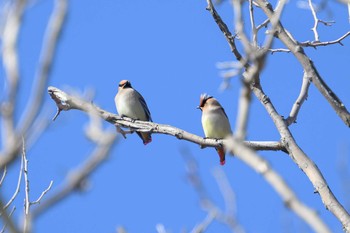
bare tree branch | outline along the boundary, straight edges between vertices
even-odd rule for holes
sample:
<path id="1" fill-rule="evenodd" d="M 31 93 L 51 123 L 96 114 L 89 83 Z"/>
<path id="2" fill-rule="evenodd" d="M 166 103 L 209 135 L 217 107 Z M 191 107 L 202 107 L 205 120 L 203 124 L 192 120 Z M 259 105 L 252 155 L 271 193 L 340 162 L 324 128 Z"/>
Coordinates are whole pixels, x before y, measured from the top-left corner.
<path id="1" fill-rule="evenodd" d="M 244 26 L 242 17 L 241 2 L 240 0 L 232 0 L 233 7 L 234 11 L 235 21 L 234 19 L 235 25 L 235 29 L 239 37 L 240 41 L 244 48 L 244 50 L 248 56 L 256 53 L 253 52 L 257 49 L 252 47 L 248 38 L 245 32 L 244 31 Z M 209 0 L 210 2 L 212 1 L 210 0 Z"/>
<path id="2" fill-rule="evenodd" d="M 121 127 L 129 128 L 135 131 L 140 132 L 150 132 L 154 133 L 171 135 L 177 138 L 195 143 L 203 147 L 217 147 L 223 144 L 223 140 L 219 140 L 201 137 L 187 132 L 181 129 L 168 125 L 161 124 L 150 122 L 135 120 L 128 118 L 119 116 L 115 114 L 106 111 L 96 106 L 89 102 L 82 100 L 77 97 L 72 96 L 55 87 L 49 87 L 48 91 L 51 97 L 55 102 L 59 111 L 66 111 L 74 109 L 80 110 L 88 113 L 92 111 L 98 113 L 101 118 L 108 122 Z M 285 151 L 279 142 L 273 142 L 265 141 L 267 142 L 246 141 L 245 144 L 249 147 L 255 150 L 268 150 L 279 151 L 277 150 Z"/>
<path id="3" fill-rule="evenodd" d="M 291 158 L 306 175 L 309 179 L 315 188 L 315 192 L 319 193 L 323 203 L 328 210 L 335 215 L 336 218 L 342 223 L 343 227 L 346 232 L 350 232 L 350 216 L 348 213 L 334 195 L 328 185 L 321 172 L 316 165 L 302 150 L 297 144 L 292 135 L 284 119 L 279 115 L 268 97 L 264 93 L 260 84 L 255 84 L 253 88 L 253 92 L 260 101 L 267 111 L 272 119 L 276 127 L 280 134 L 282 143 L 286 148 Z"/>
<path id="4" fill-rule="evenodd" d="M 314 48 L 322 46 L 326 46 L 334 44 L 339 44 L 343 46 L 342 40 L 343 40 L 349 36 L 350 34 L 350 30 L 348 33 L 347 31 L 344 35 L 337 39 L 332 41 L 327 41 L 323 42 L 317 41 L 310 42 L 310 41 L 301 42 L 297 42 L 298 44 L 299 45 L 303 47 L 312 47 Z M 271 54 L 278 52 L 284 52 L 289 53 L 292 51 L 289 49 L 270 49 L 268 50 L 272 53 Z"/>
<path id="5" fill-rule="evenodd" d="M 284 120 L 277 112 L 267 96 L 263 92 L 258 79 L 252 79 L 256 81 L 252 83 L 253 92 L 258 98 L 264 106 L 274 122 L 281 136 L 283 144 L 287 147 L 289 155 L 295 162 L 305 173 L 313 184 L 317 192 L 320 193 L 321 198 L 327 209 L 329 209 L 340 221 L 346 231 L 350 231 L 350 216 L 332 193 L 318 168 L 297 145 Z M 289 48 L 302 64 L 306 72 L 307 77 L 311 77 L 316 86 L 330 103 L 337 113 L 349 127 L 350 125 L 350 115 L 344 106 L 337 97 L 324 82 L 319 75 L 311 60 L 307 57 L 300 46 L 298 47 L 297 42 L 292 38 L 290 34 L 285 31 L 281 23 L 277 20 L 276 29 L 276 36 Z M 257 4 L 261 7 L 270 20 L 273 20 L 275 15 L 270 3 L 264 0 L 257 0 Z M 245 65 L 248 69 L 249 74 L 259 73 L 262 67 L 256 67 L 257 64 L 250 68 L 245 61 Z M 221 30 L 226 30 L 224 34 L 226 37 L 228 29 L 221 26 L 224 23 L 214 18 Z M 250 79 L 255 76 L 247 74 Z M 218 15 L 216 18 L 221 19 Z M 227 39 L 230 44 L 230 41 L 228 37 Z"/>
<path id="6" fill-rule="evenodd" d="M 171 135 L 175 136 L 180 139 L 184 139 L 205 146 L 218 146 L 222 141 L 218 141 L 210 139 L 204 139 L 200 137 L 186 132 L 180 129 L 167 125 L 162 125 L 155 123 L 150 122 L 136 121 L 126 118 L 122 118 L 114 114 L 105 111 L 97 107 L 89 102 L 86 102 L 76 97 L 71 96 L 62 91 L 58 89 L 53 87 L 49 87 L 49 93 L 51 97 L 55 102 L 59 110 L 67 111 L 72 109 L 76 109 L 84 111 L 88 113 L 93 112 L 98 113 L 100 117 L 111 123 L 118 126 L 130 128 L 136 131 L 149 131 L 153 133 L 159 133 Z M 51 198 L 47 202 L 46 206 L 51 206 L 52 204 L 57 202 L 70 193 L 79 182 L 72 182 L 76 185 L 70 185 L 68 180 L 66 187 L 60 191 Z M 251 142 L 244 142 L 245 146 L 257 149 L 267 149 L 278 148 L 279 142 L 264 142 L 260 143 Z M 43 202 L 39 209 L 43 208 L 46 209 L 46 208 Z M 262 147 L 265 143 L 266 148 Z M 43 211 L 40 209 L 39 213 Z M 259 147 L 256 146 L 260 144 Z"/>
<path id="7" fill-rule="evenodd" d="M 17 96 L 18 84 L 20 74 L 19 73 L 19 63 L 17 47 L 18 37 L 22 21 L 23 14 L 26 4 L 26 0 L 18 0 L 11 3 L 5 22 L 3 35 L 2 46 L 2 58 L 5 71 L 5 77 L 8 84 L 8 94 L 6 100 L 1 104 L 0 108 L 0 112 L 3 117 L 3 129 L 4 131 L 2 136 L 3 142 L 3 146 L 5 150 L 8 148 L 12 148 L 15 143 L 16 145 L 15 134 L 15 130 L 14 113 Z"/>
<path id="8" fill-rule="evenodd" d="M 312 42 L 308 41 L 304 42 L 301 42 L 297 43 L 301 46 L 306 47 L 313 47 L 315 48 L 321 46 L 325 46 L 335 44 L 339 44 L 343 46 L 342 40 L 343 40 L 349 36 L 350 35 L 350 31 L 349 31 L 344 34 L 344 35 L 337 39 L 332 41 L 327 41 L 323 42 L 317 41 Z"/>
<path id="9" fill-rule="evenodd" d="M 198 223 L 191 231 L 190 233 L 201 233 L 205 232 L 210 225 L 215 219 L 217 216 L 215 215 L 217 215 L 215 211 L 209 211 L 207 215 L 202 222 Z"/>
<path id="10" fill-rule="evenodd" d="M 53 184 L 53 181 L 50 181 L 49 185 L 41 194 L 38 198 L 38 199 L 30 203 L 33 205 L 34 204 L 39 204 L 42 199 L 50 190 Z"/>
<path id="11" fill-rule="evenodd" d="M 273 35 L 269 35 L 266 40 L 264 46 L 264 51 L 260 52 L 255 45 L 254 50 L 252 50 L 250 46 L 245 45 L 245 51 L 248 55 L 247 57 L 252 60 L 253 66 L 246 67 L 245 79 L 242 81 L 241 94 L 239 101 L 239 106 L 236 125 L 236 137 L 242 140 L 245 138 L 249 112 L 249 108 L 251 101 L 251 93 L 250 84 L 253 82 L 259 82 L 258 75 L 259 70 L 264 66 L 265 61 L 268 50 L 271 46 L 273 41 Z M 237 0 L 233 1 L 234 5 L 236 18 L 236 22 L 235 26 L 239 34 L 243 34 L 243 24 L 241 16 L 241 2 Z M 279 1 L 276 12 L 273 18 L 268 21 L 272 26 L 272 31 L 274 32 L 278 21 L 281 16 L 284 6 L 286 1 Z M 250 13 L 250 18 L 253 36 L 253 44 L 257 44 L 257 30 L 255 26 L 253 11 L 253 4 L 252 0 L 251 0 L 249 5 Z M 250 43 L 243 40 L 243 44 Z"/>
<path id="12" fill-rule="evenodd" d="M 2 185 L 7 174 L 7 167 L 5 166 L 3 170 L 3 173 L 0 180 L 0 189 Z"/>
<path id="13" fill-rule="evenodd" d="M 278 33 L 276 35 L 295 56 L 299 61 L 303 67 L 305 71 L 317 88 L 326 99 L 333 108 L 338 115 L 349 128 L 350 126 L 350 114 L 342 102 L 323 80 L 319 74 L 315 66 L 311 60 L 307 56 L 302 48 L 286 31 L 279 21 L 276 28 Z M 267 16 L 271 19 L 274 14 L 271 4 L 266 0 L 258 0 L 256 1 Z"/>
<path id="14" fill-rule="evenodd" d="M 64 22 L 66 17 L 67 9 L 67 0 L 56 0 L 54 10 L 50 18 L 47 28 L 45 37 L 45 41 L 43 46 L 40 58 L 38 70 L 36 76 L 36 81 L 32 92 L 32 96 L 31 101 L 28 101 L 25 113 L 22 116 L 19 128 L 22 135 L 26 135 L 28 130 L 32 124 L 39 113 L 40 109 L 42 105 L 45 91 L 52 66 L 56 50 L 59 37 L 61 33 Z"/>
<path id="15" fill-rule="evenodd" d="M 7 143 L 3 150 L 0 153 L 0 169 L 6 165 L 14 161 L 19 153 L 22 145 L 17 142 L 21 141 L 22 136 L 26 139 L 29 133 L 28 129 L 31 127 L 41 108 L 45 89 L 53 61 L 59 36 L 65 19 L 67 8 L 67 0 L 56 0 L 56 5 L 50 19 L 46 32 L 46 37 L 42 52 L 36 80 L 36 85 L 33 91 L 32 100 L 28 102 L 26 110 L 22 117 L 19 125 L 13 138 L 14 144 Z M 17 65 L 14 67 L 11 66 L 12 70 L 18 70 L 17 62 L 13 61 L 16 57 L 14 46 L 15 45 L 14 38 L 10 37 L 11 41 L 9 49 L 3 51 L 4 61 L 7 62 L 11 65 Z M 23 0 L 18 0 L 17 2 L 24 5 L 25 1 Z M 12 36 L 17 34 L 11 31 L 8 34 Z M 13 31 L 13 27 L 19 27 L 15 25 L 9 28 Z M 14 21 L 18 24 L 18 18 Z M 14 108 L 14 105 L 9 107 Z M 11 55 L 4 55 L 8 53 Z M 12 104 L 16 104 L 13 101 Z M 21 11 L 24 6 L 22 6 Z"/>
<path id="16" fill-rule="evenodd" d="M 312 31 L 314 32 L 315 42 L 320 42 L 318 33 L 317 28 L 320 22 L 321 23 L 322 23 L 327 26 L 331 26 L 334 22 L 335 21 L 327 22 L 323 21 L 319 19 L 318 18 L 312 2 L 311 0 L 308 0 L 309 6 L 310 8 L 315 22 L 314 23 L 314 27 L 313 25 Z"/>
<path id="17" fill-rule="evenodd" d="M 231 227 L 234 232 L 241 232 L 241 233 L 245 232 L 245 231 L 242 225 L 238 222 L 237 217 L 237 209 L 235 193 L 231 186 L 226 174 L 222 168 L 216 167 L 215 169 L 214 167 L 213 175 L 216 180 L 225 203 L 225 207 L 226 211 L 225 212 L 226 218 L 227 218 L 229 215 L 231 219 L 227 219 L 230 223 Z"/>
<path id="18" fill-rule="evenodd" d="M 214 19 L 217 24 L 224 35 L 227 41 L 228 42 L 232 52 L 235 56 L 237 60 L 241 62 L 243 65 L 243 66 L 247 68 L 249 66 L 238 50 L 235 43 L 235 37 L 232 35 L 227 26 L 223 21 L 220 16 L 217 12 L 211 0 L 207 0 L 207 3 L 208 5 L 206 9 L 210 12 Z"/>

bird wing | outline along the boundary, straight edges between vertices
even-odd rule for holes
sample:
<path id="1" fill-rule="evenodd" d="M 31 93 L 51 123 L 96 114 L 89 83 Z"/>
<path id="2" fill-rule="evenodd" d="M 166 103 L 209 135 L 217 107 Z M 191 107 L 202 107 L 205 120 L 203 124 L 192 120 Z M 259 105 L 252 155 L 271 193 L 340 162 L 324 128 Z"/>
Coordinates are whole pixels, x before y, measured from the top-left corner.
<path id="1" fill-rule="evenodd" d="M 139 97 L 139 100 L 142 106 L 144 111 L 145 111 L 146 117 L 148 120 L 152 122 L 151 114 L 149 110 L 145 100 L 142 96 L 141 94 L 136 91 Z"/>
<path id="2" fill-rule="evenodd" d="M 221 107 L 220 109 L 221 109 L 227 119 L 228 119 L 228 117 L 224 109 L 224 108 Z"/>

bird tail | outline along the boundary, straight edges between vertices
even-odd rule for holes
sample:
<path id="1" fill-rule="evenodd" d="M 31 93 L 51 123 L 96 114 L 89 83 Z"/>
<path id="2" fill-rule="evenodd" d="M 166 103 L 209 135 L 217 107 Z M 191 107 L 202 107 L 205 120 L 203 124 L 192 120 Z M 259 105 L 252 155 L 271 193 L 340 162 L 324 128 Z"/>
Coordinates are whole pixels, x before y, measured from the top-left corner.
<path id="1" fill-rule="evenodd" d="M 144 145 L 146 145 L 152 141 L 151 133 L 143 132 L 137 132 L 137 133 L 142 140 Z"/>
<path id="2" fill-rule="evenodd" d="M 223 147 L 218 147 L 220 148 L 216 148 L 216 150 L 220 158 L 220 165 L 224 165 L 225 163 L 225 151 Z"/>

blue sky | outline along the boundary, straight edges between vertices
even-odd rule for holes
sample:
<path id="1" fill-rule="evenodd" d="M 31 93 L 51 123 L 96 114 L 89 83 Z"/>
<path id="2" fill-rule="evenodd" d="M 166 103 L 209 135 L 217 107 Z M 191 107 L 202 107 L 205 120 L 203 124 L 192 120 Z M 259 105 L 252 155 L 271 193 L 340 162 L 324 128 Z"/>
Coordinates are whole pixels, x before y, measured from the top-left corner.
<path id="1" fill-rule="evenodd" d="M 167 0 L 131 1 L 93 0 L 84 2 L 73 0 L 69 2 L 68 16 L 58 48 L 49 84 L 68 91 L 73 89 L 82 93 L 93 89 L 95 93 L 94 103 L 111 112 L 115 112 L 114 99 L 120 79 L 128 79 L 146 100 L 155 122 L 172 125 L 198 135 L 203 135 L 200 121 L 201 113 L 197 108 L 200 94 L 206 92 L 216 97 L 224 107 L 234 128 L 240 83 L 238 78 L 232 79 L 230 89 L 223 91 L 218 90 L 222 81 L 216 62 L 235 60 L 226 41 L 206 8 L 206 1 Z M 198 163 L 200 175 L 210 197 L 220 209 L 225 209 L 224 201 L 213 175 L 213 169 L 221 165 L 213 148 L 201 149 L 196 145 L 165 135 L 153 135 L 153 142 L 145 147 L 135 133 L 126 139 L 120 138 L 112 151 L 108 160 L 89 178 L 89 191 L 84 193 L 75 193 L 41 217 L 35 224 L 35 232 L 114 232 L 117 226 L 123 226 L 130 232 L 156 232 L 155 225 L 161 223 L 171 232 L 189 231 L 207 215 L 200 207 L 197 194 L 186 178 L 186 166 L 181 152 L 184 148 L 190 152 Z M 315 87 L 311 85 L 308 99 L 301 109 L 297 123 L 289 127 L 300 146 L 319 167 L 334 193 L 343 204 L 350 203 L 342 186 L 342 177 L 337 169 L 342 157 L 349 158 L 350 148 L 349 131 Z M 84 137 L 83 129 L 88 123 L 88 117 L 79 110 L 61 113 L 28 153 L 30 170 L 31 194 L 34 199 L 46 188 L 50 180 L 54 181 L 52 192 L 58 187 L 65 177 L 66 173 L 86 159 L 95 146 Z M 279 197 L 263 178 L 236 158 L 228 157 L 224 170 L 236 195 L 237 219 L 247 232 L 312 232 L 309 227 L 285 207 Z M 30 4 L 25 14 L 19 45 L 21 72 L 20 100 L 16 112 L 18 119 L 28 98 L 38 62 L 44 32 L 54 1 L 42 0 Z M 281 115 L 287 116 L 299 93 L 302 77 L 302 68 L 292 54 L 277 53 L 268 57 L 266 66 L 261 75 L 262 85 Z M 350 55 L 350 37 L 343 41 L 345 46 L 335 45 L 306 50 L 321 75 L 346 106 L 350 109 L 350 72 L 348 68 Z M 319 196 L 313 193 L 313 187 L 305 175 L 286 154 L 279 152 L 259 152 L 280 173 L 304 203 L 315 209 L 334 232 L 341 232 L 341 225 L 333 215 L 325 209 Z M 310 11 L 297 8 L 296 1 L 289 1 L 281 21 L 298 41 L 313 40 L 313 19 Z M 254 96 L 249 120 L 248 140 L 279 140 L 279 135 L 268 115 Z M 349 30 L 348 15 L 345 7 L 332 1 L 328 4 L 333 17 L 327 11 L 319 13 L 319 17 L 325 20 L 333 19 L 337 22 L 331 27 L 319 26 L 320 40 L 335 40 Z M 226 2 L 216 8 L 233 33 L 233 15 L 231 6 Z M 13 192 L 19 163 L 12 166 L 15 171 L 10 173 L 4 191 L 9 196 Z M 206 232 L 230 232 L 227 227 L 215 221 Z M 46 94 L 45 107 L 54 115 L 55 105 Z M 21 195 L 16 202 L 16 215 L 21 215 L 22 199 Z M 263 20 L 262 14 L 258 13 L 258 23 Z M 282 47 L 278 41 L 273 45 L 277 48 Z M 105 123 L 106 128 L 113 130 L 113 126 Z M 263 43 L 263 32 L 259 41 Z M 0 72 L 4 76 L 3 66 Z M 0 84 L 5 83 L 1 77 Z"/>

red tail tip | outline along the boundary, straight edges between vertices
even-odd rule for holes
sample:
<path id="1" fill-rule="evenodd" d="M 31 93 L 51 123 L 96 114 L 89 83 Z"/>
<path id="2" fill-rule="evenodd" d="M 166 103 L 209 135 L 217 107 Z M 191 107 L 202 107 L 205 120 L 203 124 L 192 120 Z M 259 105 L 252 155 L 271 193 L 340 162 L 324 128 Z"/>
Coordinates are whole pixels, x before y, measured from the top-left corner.
<path id="1" fill-rule="evenodd" d="M 225 164 L 225 152 L 223 148 L 216 148 L 217 151 L 220 158 L 220 164 L 223 165 Z"/>
<path id="2" fill-rule="evenodd" d="M 152 138 L 151 138 L 148 140 L 143 142 L 144 145 L 146 145 L 150 143 L 151 141 L 152 143 Z"/>

